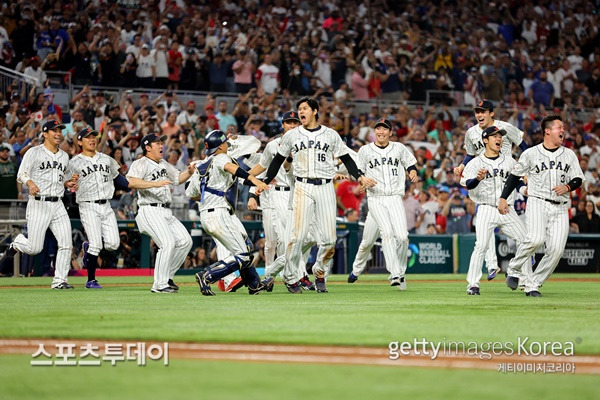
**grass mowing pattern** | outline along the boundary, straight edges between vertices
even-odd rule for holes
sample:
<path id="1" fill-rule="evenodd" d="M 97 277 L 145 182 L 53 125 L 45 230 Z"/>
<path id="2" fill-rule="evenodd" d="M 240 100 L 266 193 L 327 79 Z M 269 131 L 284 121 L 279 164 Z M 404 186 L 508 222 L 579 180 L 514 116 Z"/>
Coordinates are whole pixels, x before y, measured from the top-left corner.
<path id="1" fill-rule="evenodd" d="M 0 356 L 0 384 L 3 399 L 41 399 L 46 398 L 99 400 L 112 399 L 159 399 L 192 398 L 218 400 L 223 399 L 263 399 L 267 400 L 294 399 L 304 400 L 316 396 L 330 400 L 367 399 L 431 399 L 462 400 L 466 398 L 482 398 L 489 400 L 515 398 L 521 392 L 534 399 L 597 399 L 598 377 L 589 375 L 535 374 L 503 374 L 492 371 L 380 367 L 278 364 L 172 360 L 167 368 L 160 363 L 140 367 L 133 363 L 122 363 L 113 368 L 109 364 L 98 367 L 30 367 L 28 356 Z"/>
<path id="2" fill-rule="evenodd" d="M 333 277 L 329 294 L 306 292 L 299 296 L 290 295 L 282 284 L 276 284 L 274 292 L 250 297 L 245 289 L 233 294 L 217 292 L 217 296 L 210 298 L 201 296 L 191 276 L 177 277 L 176 282 L 185 284 L 177 295 L 150 294 L 151 277 L 122 278 L 103 277 L 100 282 L 106 287 L 100 291 L 83 289 L 85 278 L 73 278 L 69 281 L 76 286 L 75 290 L 55 291 L 49 290 L 50 278 L 0 279 L 0 286 L 20 286 L 0 289 L 0 304 L 5 304 L 0 329 L 0 338 L 80 338 L 176 341 L 280 343 L 385 346 L 391 341 L 401 341 L 425 338 L 430 341 L 516 342 L 517 338 L 527 336 L 536 341 L 576 341 L 575 354 L 600 354 L 600 298 L 598 294 L 599 282 L 549 282 L 542 288 L 543 298 L 528 298 L 520 291 L 512 292 L 501 280 L 481 283 L 482 296 L 467 296 L 464 275 L 407 275 L 408 291 L 401 292 L 381 282 L 386 278 L 382 275 L 366 275 L 353 285 L 340 282 L 346 277 Z M 595 275 L 554 275 L 560 278 L 595 278 Z"/>

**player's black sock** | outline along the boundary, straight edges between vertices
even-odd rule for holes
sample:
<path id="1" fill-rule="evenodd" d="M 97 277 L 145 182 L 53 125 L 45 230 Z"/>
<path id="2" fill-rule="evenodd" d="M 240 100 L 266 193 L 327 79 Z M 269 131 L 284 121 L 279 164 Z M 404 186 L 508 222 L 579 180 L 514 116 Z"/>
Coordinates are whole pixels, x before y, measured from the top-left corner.
<path id="1" fill-rule="evenodd" d="M 87 263 L 86 261 L 87 266 L 88 282 L 92 281 L 96 279 L 95 275 L 96 267 L 97 269 L 97 264 L 98 256 L 97 256 L 87 253 Z"/>

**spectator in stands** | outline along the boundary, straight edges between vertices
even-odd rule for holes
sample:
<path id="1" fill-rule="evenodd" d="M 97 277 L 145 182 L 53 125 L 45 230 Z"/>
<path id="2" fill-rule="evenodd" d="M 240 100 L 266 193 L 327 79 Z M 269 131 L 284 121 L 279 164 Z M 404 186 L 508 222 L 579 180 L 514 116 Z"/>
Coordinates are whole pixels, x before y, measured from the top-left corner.
<path id="1" fill-rule="evenodd" d="M 414 196 L 414 194 L 410 183 L 405 192 L 403 200 L 407 222 L 407 229 L 409 233 L 414 234 L 416 230 L 417 222 L 419 218 L 419 215 L 423 214 L 424 212 L 418 200 Z"/>
<path id="2" fill-rule="evenodd" d="M 170 46 L 170 48 L 167 54 L 168 58 L 168 84 L 167 88 L 170 90 L 177 90 L 179 87 L 180 75 L 183 62 L 183 55 L 179 51 L 179 43 L 177 40 L 173 40 Z"/>
<path id="3" fill-rule="evenodd" d="M 265 118 L 263 122 L 262 129 L 264 131 L 268 138 L 272 138 L 280 133 L 282 128 L 279 119 L 275 115 L 275 108 L 271 106 L 266 109 Z"/>
<path id="4" fill-rule="evenodd" d="M 168 84 L 168 78 L 169 74 L 168 67 L 168 57 L 167 52 L 168 38 L 165 36 L 161 36 L 150 53 L 150 55 L 154 58 L 155 68 L 155 80 L 154 87 L 161 89 L 166 89 Z"/>
<path id="5" fill-rule="evenodd" d="M 248 56 L 246 49 L 243 48 L 238 51 L 237 56 L 237 60 L 233 63 L 232 68 L 234 79 L 235 87 L 237 93 L 244 94 L 248 92 L 251 88 L 252 82 L 252 77 L 255 71 L 255 66 Z"/>
<path id="6" fill-rule="evenodd" d="M 21 182 L 17 181 L 16 176 L 18 168 L 17 164 L 10 160 L 9 147 L 0 143 L 0 198 L 5 199 L 22 199 L 22 186 Z"/>
<path id="7" fill-rule="evenodd" d="M 349 209 L 359 210 L 361 201 L 365 194 L 360 192 L 360 188 L 357 182 L 353 180 L 346 179 L 339 183 L 336 189 L 337 215 L 341 217 Z"/>
<path id="8" fill-rule="evenodd" d="M 554 88 L 552 84 L 547 81 L 547 74 L 543 69 L 539 75 L 539 79 L 533 82 L 529 91 L 529 97 L 532 103 L 537 106 L 542 105 L 547 108 L 553 104 L 554 98 Z"/>
<path id="9" fill-rule="evenodd" d="M 593 201 L 589 200 L 585 202 L 585 207 L 583 212 L 579 213 L 572 218 L 571 223 L 572 227 L 574 224 L 577 228 L 577 233 L 600 233 L 600 216 L 595 211 L 595 206 Z"/>
<path id="10" fill-rule="evenodd" d="M 264 61 L 258 68 L 256 75 L 256 82 L 259 96 L 268 95 L 272 94 L 278 90 L 279 74 L 279 68 L 273 65 L 273 55 L 270 53 L 264 55 Z"/>
<path id="11" fill-rule="evenodd" d="M 444 206 L 441 211 L 442 216 L 446 217 L 446 228 L 445 233 L 452 234 L 462 234 L 470 232 L 469 223 L 469 214 L 465 200 L 459 190 L 455 190 L 452 194 L 451 198 Z"/>
<path id="12" fill-rule="evenodd" d="M 237 129 L 237 123 L 236 119 L 232 115 L 227 112 L 228 104 L 225 100 L 221 100 L 218 104 L 219 112 L 215 115 L 219 123 L 219 128 L 225 132 L 229 129 L 229 126 L 233 126 Z"/>
<path id="13" fill-rule="evenodd" d="M 191 129 L 197 120 L 199 116 L 195 113 L 196 109 L 196 103 L 192 100 L 187 102 L 185 111 L 182 111 L 178 116 L 176 122 L 179 125 L 183 128 Z"/>
<path id="14" fill-rule="evenodd" d="M 142 87 L 147 88 L 153 87 L 153 85 L 157 75 L 156 68 L 156 57 L 150 53 L 149 46 L 146 44 L 142 44 L 139 54 L 137 58 L 137 64 L 136 75 L 138 84 Z"/>
<path id="15" fill-rule="evenodd" d="M 208 65 L 208 70 L 210 82 L 210 90 L 214 92 L 226 92 L 226 82 L 229 68 L 231 68 L 231 64 L 225 61 L 221 52 L 218 52 L 214 54 L 212 61 Z"/>

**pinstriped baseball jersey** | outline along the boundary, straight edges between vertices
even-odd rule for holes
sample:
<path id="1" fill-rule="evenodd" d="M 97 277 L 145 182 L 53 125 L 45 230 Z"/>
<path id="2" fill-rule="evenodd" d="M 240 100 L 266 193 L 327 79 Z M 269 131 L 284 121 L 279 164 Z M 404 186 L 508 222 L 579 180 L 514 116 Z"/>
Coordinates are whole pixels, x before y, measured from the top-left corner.
<path id="1" fill-rule="evenodd" d="M 504 139 L 500 153 L 510 157 L 512 154 L 512 148 L 513 144 L 520 145 L 522 141 L 523 132 L 508 122 L 498 120 L 494 120 L 492 126 L 496 126 L 500 129 L 504 129 L 507 133 Z M 482 133 L 483 131 L 477 123 L 476 125 L 468 129 L 465 135 L 465 142 L 464 146 L 466 150 L 467 154 L 475 156 L 484 153 L 485 149 L 485 146 L 482 140 Z"/>
<path id="2" fill-rule="evenodd" d="M 115 190 L 113 181 L 119 174 L 119 165 L 113 158 L 105 154 L 97 152 L 93 157 L 86 156 L 82 154 L 75 156 L 69 163 L 68 172 L 67 176 L 79 173 L 78 188 L 76 199 L 77 203 L 85 201 L 92 201 L 112 198 Z"/>
<path id="3" fill-rule="evenodd" d="M 25 185 L 28 180 L 32 180 L 40 190 L 39 196 L 63 197 L 65 189 L 64 184 L 69 161 L 69 155 L 59 148 L 56 154 L 51 152 L 42 144 L 28 150 L 23 157 L 22 161 L 17 174 L 17 179 Z"/>
<path id="4" fill-rule="evenodd" d="M 544 199 L 563 202 L 569 201 L 569 192 L 559 196 L 551 189 L 557 186 L 566 184 L 572 179 L 578 177 L 585 181 L 584 175 L 580 167 L 577 157 L 573 151 L 562 146 L 555 151 L 549 151 L 544 148 L 542 143 L 524 151 L 521 155 L 512 172 L 515 176 L 528 176 L 528 195 Z"/>
<path id="5" fill-rule="evenodd" d="M 476 179 L 478 171 L 483 168 L 488 171 L 484 179 L 480 182 L 476 188 L 469 190 L 469 197 L 476 203 L 497 206 L 506 181 L 516 163 L 511 157 L 501 154 L 497 158 L 491 159 L 482 154 L 469 162 L 463 171 L 463 175 L 460 182 L 465 187 L 467 180 Z M 513 204 L 514 198 L 514 190 L 507 200 L 508 204 Z"/>
<path id="6" fill-rule="evenodd" d="M 145 156 L 133 162 L 126 176 L 128 178 L 138 178 L 147 181 L 151 181 L 170 180 L 174 185 L 178 185 L 180 172 L 173 166 L 162 158 L 158 163 Z M 169 186 L 163 186 L 144 189 L 138 189 L 139 198 L 138 205 L 145 205 L 155 203 L 169 203 L 173 200 Z"/>
<path id="7" fill-rule="evenodd" d="M 390 142 L 385 148 L 381 148 L 372 143 L 368 145 L 361 147 L 358 153 L 358 166 L 364 172 L 367 177 L 374 179 L 379 183 L 373 187 L 367 189 L 367 194 L 376 196 L 383 195 L 396 195 L 403 196 L 405 189 L 405 170 L 410 166 L 416 164 L 416 159 L 409 149 L 402 144 L 397 142 Z"/>
<path id="8" fill-rule="evenodd" d="M 341 139 L 338 133 L 334 130 L 324 126 L 320 126 L 314 131 L 310 131 L 301 126 L 287 132 L 283 137 L 279 145 L 279 153 L 285 157 L 289 156 L 291 152 L 294 159 L 293 166 L 293 174 L 298 177 L 316 179 L 332 179 L 336 172 L 336 159 L 348 153 L 348 149 Z"/>
<path id="9" fill-rule="evenodd" d="M 277 154 L 280 141 L 281 141 L 282 137 L 280 137 L 273 140 L 267 144 L 263 152 L 259 164 L 264 168 L 268 168 L 274 157 Z M 282 166 L 278 172 L 275 178 L 277 182 L 276 185 L 281 186 L 290 187 L 291 183 L 291 176 Z"/>
<path id="10" fill-rule="evenodd" d="M 218 154 L 213 156 L 211 164 L 208 168 L 207 173 L 208 178 L 206 186 L 212 189 L 225 192 L 232 185 L 235 178 L 231 173 L 227 172 L 224 168 L 227 163 L 235 163 L 233 159 L 227 154 Z M 229 205 L 224 196 L 220 196 L 205 191 L 203 200 L 199 204 L 199 212 L 211 208 L 229 208 Z"/>

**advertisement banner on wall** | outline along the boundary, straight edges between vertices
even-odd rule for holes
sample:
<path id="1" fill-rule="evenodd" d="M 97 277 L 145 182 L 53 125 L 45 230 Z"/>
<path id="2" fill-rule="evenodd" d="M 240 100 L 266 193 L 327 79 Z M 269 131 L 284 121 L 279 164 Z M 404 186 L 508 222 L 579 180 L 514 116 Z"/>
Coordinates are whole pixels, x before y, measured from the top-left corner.
<path id="1" fill-rule="evenodd" d="M 596 273 L 600 272 L 600 236 L 596 235 L 569 235 L 566 246 L 555 272 L 560 273 Z M 497 242 L 497 250 L 498 258 L 500 263 L 507 263 L 514 256 L 516 248 L 514 243 L 508 243 L 506 237 L 499 236 Z M 545 254 L 545 246 L 542 246 L 538 251 L 535 256 L 537 264 Z"/>
<path id="2" fill-rule="evenodd" d="M 408 251 L 408 266 L 407 273 L 453 273 L 453 241 L 451 235 L 419 236 L 415 235 L 411 235 Z"/>

